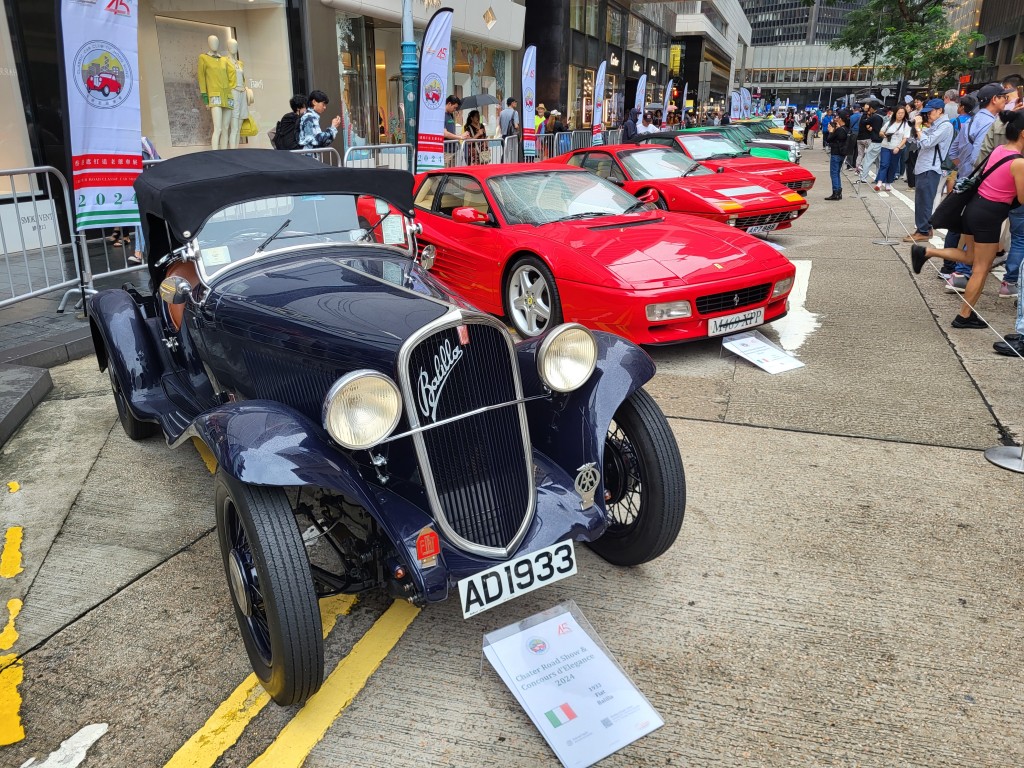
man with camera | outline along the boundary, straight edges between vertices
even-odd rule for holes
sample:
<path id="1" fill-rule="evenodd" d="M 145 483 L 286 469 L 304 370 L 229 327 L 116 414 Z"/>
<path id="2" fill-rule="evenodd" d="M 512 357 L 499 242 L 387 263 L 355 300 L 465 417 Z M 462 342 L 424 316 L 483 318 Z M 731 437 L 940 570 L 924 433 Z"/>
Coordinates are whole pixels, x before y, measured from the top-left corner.
<path id="1" fill-rule="evenodd" d="M 954 135 L 953 126 L 945 115 L 943 99 L 933 98 L 924 103 L 920 113 L 915 117 L 909 142 L 917 146 L 918 154 L 915 170 L 915 231 L 903 241 L 917 243 L 929 240 L 931 236 L 930 220 L 941 176 L 941 164 L 943 159 L 948 156 Z"/>

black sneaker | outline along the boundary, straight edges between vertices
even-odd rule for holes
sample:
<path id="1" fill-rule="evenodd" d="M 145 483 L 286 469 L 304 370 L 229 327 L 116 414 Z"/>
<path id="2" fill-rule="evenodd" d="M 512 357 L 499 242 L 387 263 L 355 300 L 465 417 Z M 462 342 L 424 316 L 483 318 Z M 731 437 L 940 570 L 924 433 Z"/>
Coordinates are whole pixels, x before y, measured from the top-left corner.
<path id="1" fill-rule="evenodd" d="M 911 259 L 913 272 L 919 275 L 927 260 L 926 251 L 926 247 L 923 245 L 914 243 L 911 247 Z"/>
<path id="2" fill-rule="evenodd" d="M 1024 343 L 1020 339 L 1012 341 L 1008 341 L 994 342 L 993 347 L 994 351 L 998 354 L 1006 356 L 1024 356 Z"/>
<path id="3" fill-rule="evenodd" d="M 982 329 L 987 327 L 986 323 L 973 312 L 968 317 L 964 318 L 958 314 L 952 321 L 951 326 L 958 329 Z"/>

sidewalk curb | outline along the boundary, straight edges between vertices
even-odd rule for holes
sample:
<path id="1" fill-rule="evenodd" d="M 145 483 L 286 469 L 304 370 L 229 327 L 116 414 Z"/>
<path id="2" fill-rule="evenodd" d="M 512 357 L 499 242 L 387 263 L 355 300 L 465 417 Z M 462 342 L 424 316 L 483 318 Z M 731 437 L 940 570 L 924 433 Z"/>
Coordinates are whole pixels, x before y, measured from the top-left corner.
<path id="1" fill-rule="evenodd" d="M 46 368 L 54 367 L 93 353 L 93 343 L 89 326 L 84 326 L 28 344 L 3 350 L 0 350 L 0 364 L 16 365 Z"/>

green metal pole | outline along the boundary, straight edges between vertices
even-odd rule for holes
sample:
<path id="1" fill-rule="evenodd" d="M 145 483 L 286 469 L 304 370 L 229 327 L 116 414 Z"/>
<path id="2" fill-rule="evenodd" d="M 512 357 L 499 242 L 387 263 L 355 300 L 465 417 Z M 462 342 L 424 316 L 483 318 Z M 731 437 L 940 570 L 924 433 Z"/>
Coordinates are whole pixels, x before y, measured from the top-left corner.
<path id="1" fill-rule="evenodd" d="M 418 62 L 416 52 L 417 47 L 414 39 L 412 6 L 413 0 L 403 0 L 402 9 L 402 29 L 403 39 L 401 44 L 402 56 L 400 68 L 403 86 L 403 96 L 405 116 L 405 130 L 406 142 L 413 145 L 413 166 L 410 170 L 415 173 L 418 98 Z"/>

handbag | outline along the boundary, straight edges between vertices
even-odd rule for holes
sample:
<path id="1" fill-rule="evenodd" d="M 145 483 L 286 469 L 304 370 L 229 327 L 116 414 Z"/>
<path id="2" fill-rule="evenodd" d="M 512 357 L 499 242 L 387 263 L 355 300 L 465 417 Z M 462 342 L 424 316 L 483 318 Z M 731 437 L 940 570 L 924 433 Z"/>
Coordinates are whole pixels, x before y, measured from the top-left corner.
<path id="1" fill-rule="evenodd" d="M 1022 157 L 1020 153 L 1013 153 L 1003 158 L 990 167 L 979 166 L 967 177 L 958 178 L 952 191 L 941 201 L 932 214 L 929 224 L 936 229 L 945 229 L 955 232 L 961 232 L 963 212 L 968 204 L 975 196 L 983 181 L 1000 166 L 1015 159 Z"/>
<path id="2" fill-rule="evenodd" d="M 255 120 L 252 116 L 244 118 L 240 127 L 240 137 L 254 137 L 258 135 L 258 126 Z"/>

